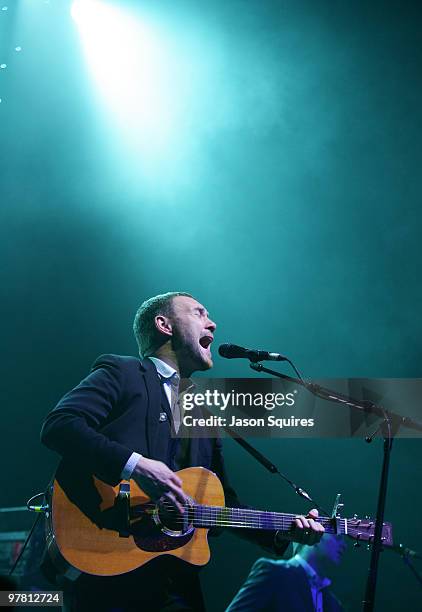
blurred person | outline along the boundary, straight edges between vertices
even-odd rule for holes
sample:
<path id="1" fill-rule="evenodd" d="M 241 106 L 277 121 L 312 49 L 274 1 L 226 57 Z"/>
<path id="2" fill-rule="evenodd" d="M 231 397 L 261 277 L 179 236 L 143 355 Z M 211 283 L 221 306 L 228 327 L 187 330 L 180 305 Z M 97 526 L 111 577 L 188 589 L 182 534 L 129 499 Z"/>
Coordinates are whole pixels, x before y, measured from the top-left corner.
<path id="1" fill-rule="evenodd" d="M 274 560 L 267 558 L 259 558 L 253 566 L 245 582 L 225 612 L 248 612 L 252 611 L 271 612 L 340 612 L 344 609 L 342 605 L 330 589 L 331 581 L 328 577 L 334 566 L 339 565 L 346 548 L 344 537 L 339 535 L 324 534 L 319 542 L 313 546 L 309 546 L 301 544 L 294 545 L 295 555 L 288 560 Z"/>

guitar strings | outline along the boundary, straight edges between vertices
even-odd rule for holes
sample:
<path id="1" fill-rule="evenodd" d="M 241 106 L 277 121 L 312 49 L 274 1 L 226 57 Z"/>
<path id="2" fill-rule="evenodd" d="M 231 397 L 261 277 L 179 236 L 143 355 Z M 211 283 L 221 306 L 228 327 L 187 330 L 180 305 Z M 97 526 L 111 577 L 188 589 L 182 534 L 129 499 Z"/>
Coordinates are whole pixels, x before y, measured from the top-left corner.
<path id="1" fill-rule="evenodd" d="M 250 509 L 218 507 L 219 506 L 204 506 L 196 504 L 187 507 L 188 521 L 197 526 L 208 527 L 219 526 L 252 528 L 256 527 L 261 528 L 289 530 L 293 522 L 298 515 L 292 514 L 284 514 L 281 516 L 275 512 Z M 158 507 L 158 510 L 164 507 L 164 511 L 168 514 L 178 515 L 172 520 L 172 525 L 182 525 L 186 524 L 186 519 L 168 502 L 163 501 Z M 332 527 L 332 519 L 328 517 L 318 517 L 318 522 L 323 525 L 330 528 Z M 336 527 L 335 531 L 339 530 L 341 533 L 345 533 L 346 528 L 345 523 L 345 519 L 338 519 L 340 524 Z M 157 505 L 153 503 L 143 504 L 142 508 L 157 508 Z M 223 516 L 228 514 L 232 516 Z"/>
<path id="2" fill-rule="evenodd" d="M 244 508 L 212 506 L 208 506 L 197 504 L 192 505 L 194 506 L 187 506 L 187 511 L 199 511 L 201 515 L 201 518 L 221 518 L 216 516 L 217 513 L 226 514 L 231 513 L 234 517 L 238 513 L 244 513 L 247 515 L 239 518 L 243 519 L 248 518 L 257 519 L 269 517 L 280 519 L 293 520 L 300 515 L 285 513 L 281 514 L 276 512 L 259 510 L 248 508 Z M 141 505 L 140 514 L 144 508 L 164 508 L 169 513 L 179 513 L 177 509 L 169 502 L 164 501 L 158 504 L 154 503 L 149 503 Z M 329 522 L 334 520 L 328 517 L 318 517 L 318 522 L 328 521 Z M 337 519 L 343 521 L 346 519 Z"/>
<path id="3" fill-rule="evenodd" d="M 170 528 L 179 526 L 183 527 L 187 524 L 196 528 L 230 527 L 237 528 L 255 528 L 267 530 L 279 530 L 289 532 L 292 526 L 292 523 L 274 523 L 266 525 L 265 526 L 258 522 L 232 521 L 213 521 L 208 524 L 206 520 L 197 521 L 195 518 L 190 518 L 186 521 L 182 518 L 178 518 L 172 521 L 170 525 L 166 526 Z M 326 533 L 334 533 L 345 534 L 346 532 L 344 525 L 340 525 L 338 529 L 331 525 L 326 525 Z M 349 528 L 347 533 L 351 536 L 353 531 L 357 532 L 359 531 Z"/>
<path id="4" fill-rule="evenodd" d="M 212 520 L 208 517 L 204 518 L 202 517 L 198 519 L 195 515 L 191 516 L 188 515 L 188 521 L 180 515 L 172 521 L 172 526 L 184 526 L 187 522 L 195 528 L 230 527 L 237 528 L 246 528 L 277 529 L 288 532 L 292 526 L 292 522 L 283 519 L 279 522 L 272 522 L 272 524 L 264 528 L 260 521 L 244 521 L 243 519 L 235 520 L 222 519 L 218 517 L 212 516 Z M 346 534 L 346 519 L 339 519 L 339 526 L 332 525 L 332 519 L 325 517 L 321 517 L 323 523 L 325 523 L 326 533 L 333 533 Z M 361 531 L 367 527 L 357 528 L 351 525 L 347 525 L 347 534 L 351 536 L 356 535 L 364 536 L 369 534 Z M 192 515 L 193 508 L 190 508 L 190 515 Z M 297 515 L 290 515 L 294 517 Z M 347 519 L 350 521 L 353 519 Z M 209 525 L 206 524 L 209 521 Z"/>
<path id="5" fill-rule="evenodd" d="M 222 518 L 215 515 L 219 513 L 224 514 L 231 514 L 235 518 L 242 518 L 243 521 L 246 518 L 257 518 L 257 519 L 270 517 L 280 519 L 293 520 L 300 515 L 284 513 L 282 514 L 276 512 L 257 510 L 249 508 L 238 508 L 234 507 L 206 506 L 196 504 L 185 509 L 188 511 L 194 511 L 201 515 L 201 518 Z M 169 502 L 162 502 L 159 504 L 151 503 L 142 505 L 142 507 L 137 511 L 141 514 L 144 508 L 163 508 L 169 513 L 179 513 L 177 509 Z M 318 517 L 318 522 L 328 521 L 329 522 L 334 520 L 328 517 Z M 244 512 L 245 516 L 241 517 L 236 517 L 236 514 L 239 514 Z M 338 519 L 343 521 L 346 519 Z"/>
<path id="6" fill-rule="evenodd" d="M 201 519 L 221 519 L 222 517 L 217 515 L 230 514 L 234 520 L 243 520 L 247 519 L 258 520 L 264 520 L 267 518 L 291 521 L 300 515 L 285 513 L 281 514 L 276 512 L 259 510 L 248 508 L 244 508 L 212 506 L 207 506 L 196 504 L 192 506 L 187 506 L 186 510 L 189 512 L 197 512 Z M 169 502 L 164 501 L 159 504 L 153 503 L 143 504 L 137 513 L 142 514 L 144 508 L 158 508 L 158 510 L 163 508 L 168 513 L 180 514 L 176 508 Z M 321 523 L 327 522 L 330 523 L 333 519 L 329 517 L 318 517 L 316 520 Z M 345 521 L 344 517 L 336 520 Z M 225 517 L 225 520 L 229 520 L 230 517 Z M 244 516 L 235 516 L 240 514 Z"/>
<path id="7" fill-rule="evenodd" d="M 187 507 L 188 520 L 193 526 L 206 528 L 219 527 L 230 527 L 276 529 L 280 529 L 284 531 L 289 531 L 298 515 L 294 514 L 284 514 L 280 516 L 281 513 L 251 509 L 233 508 L 195 504 Z M 318 517 L 318 522 L 324 526 L 327 532 L 333 532 L 346 533 L 346 519 L 337 519 L 338 523 L 334 528 L 332 524 L 333 519 L 328 517 Z M 178 515 L 172 521 L 172 525 L 186 525 L 186 519 L 169 502 L 163 501 L 159 506 L 168 514 Z M 348 519 L 347 531 L 352 536 L 352 532 L 361 533 L 367 529 L 368 525 L 361 525 L 357 527 L 350 524 L 353 519 Z M 157 508 L 157 504 L 150 502 L 142 506 L 142 508 Z"/>

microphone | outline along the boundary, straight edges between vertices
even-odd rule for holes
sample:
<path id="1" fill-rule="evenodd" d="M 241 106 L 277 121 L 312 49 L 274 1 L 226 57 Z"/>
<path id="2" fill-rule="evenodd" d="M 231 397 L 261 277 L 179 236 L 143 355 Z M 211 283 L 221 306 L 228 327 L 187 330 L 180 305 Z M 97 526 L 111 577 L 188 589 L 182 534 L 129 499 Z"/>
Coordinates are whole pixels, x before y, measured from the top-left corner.
<path id="1" fill-rule="evenodd" d="M 218 351 L 220 356 L 228 359 L 239 358 L 245 358 L 254 363 L 265 360 L 266 361 L 289 361 L 288 358 L 278 353 L 245 348 L 234 344 L 225 343 L 225 344 L 220 345 Z"/>

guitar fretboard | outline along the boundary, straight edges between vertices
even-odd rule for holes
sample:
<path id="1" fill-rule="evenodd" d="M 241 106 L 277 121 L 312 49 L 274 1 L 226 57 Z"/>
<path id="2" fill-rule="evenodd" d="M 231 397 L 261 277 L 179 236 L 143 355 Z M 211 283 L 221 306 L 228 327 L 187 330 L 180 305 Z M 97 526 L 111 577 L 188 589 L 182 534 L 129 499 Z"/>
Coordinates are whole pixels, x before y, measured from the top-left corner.
<path id="1" fill-rule="evenodd" d="M 251 528 L 258 529 L 288 531 L 295 519 L 297 515 L 251 509 L 220 507 L 213 506 L 195 505 L 193 508 L 193 525 L 196 527 L 204 527 L 208 528 L 217 527 Z M 323 525 L 327 533 L 332 533 L 347 534 L 347 524 L 346 519 L 339 518 L 335 520 L 328 517 L 319 517 L 317 521 Z"/>

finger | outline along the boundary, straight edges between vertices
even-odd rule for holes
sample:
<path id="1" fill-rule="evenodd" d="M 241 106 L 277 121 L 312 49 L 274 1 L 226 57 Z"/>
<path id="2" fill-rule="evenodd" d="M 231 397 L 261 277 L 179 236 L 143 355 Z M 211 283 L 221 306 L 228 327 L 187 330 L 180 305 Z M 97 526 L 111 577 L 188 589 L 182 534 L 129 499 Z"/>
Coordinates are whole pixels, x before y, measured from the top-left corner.
<path id="1" fill-rule="evenodd" d="M 319 514 L 317 509 L 311 509 L 308 514 L 307 516 L 311 518 L 318 518 Z"/>
<path id="2" fill-rule="evenodd" d="M 324 532 L 324 528 L 321 524 L 317 522 L 312 519 L 308 519 L 309 524 L 311 529 L 316 532 L 318 533 L 322 533 Z"/>
<path id="3" fill-rule="evenodd" d="M 184 506 L 178 501 L 173 493 L 169 491 L 163 495 L 163 498 L 175 509 L 181 514 L 185 513 L 184 512 Z"/>
<path id="4" fill-rule="evenodd" d="M 173 494 L 179 503 L 185 504 L 187 500 L 187 497 L 182 488 L 178 486 L 171 484 L 170 483 L 169 488 L 170 490 Z"/>
<path id="5" fill-rule="evenodd" d="M 181 488 L 183 484 L 181 479 L 177 475 L 176 473 L 172 472 L 171 471 L 170 480 L 179 487 Z"/>
<path id="6" fill-rule="evenodd" d="M 296 517 L 295 522 L 298 527 L 302 529 L 309 529 L 310 526 L 308 521 L 307 518 L 301 515 Z"/>

